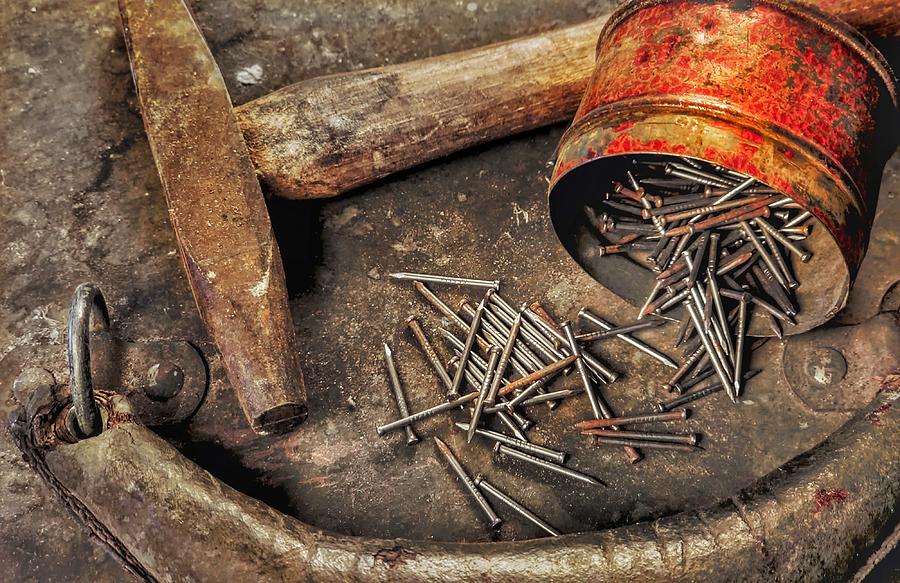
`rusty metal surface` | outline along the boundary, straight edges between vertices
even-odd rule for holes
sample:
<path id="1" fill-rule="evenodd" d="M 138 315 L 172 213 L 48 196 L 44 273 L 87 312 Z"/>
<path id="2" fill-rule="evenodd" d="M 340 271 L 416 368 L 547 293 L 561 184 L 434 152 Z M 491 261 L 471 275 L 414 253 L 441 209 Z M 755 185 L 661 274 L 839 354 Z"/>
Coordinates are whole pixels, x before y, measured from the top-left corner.
<path id="1" fill-rule="evenodd" d="M 110 302 L 114 335 L 135 340 L 164 339 L 191 340 L 209 360 L 211 385 L 206 401 L 189 427 L 161 432 L 167 440 L 232 486 L 307 522 L 344 533 L 420 537 L 436 534 L 455 540 L 488 540 L 465 496 L 427 449 L 407 448 L 400 437 L 376 442 L 373 425 L 396 414 L 378 351 L 382 337 L 396 339 L 399 369 L 414 406 L 432 405 L 439 396 L 433 374 L 401 330 L 406 316 L 419 311 L 429 332 L 437 322 L 411 291 L 386 281 L 387 270 L 432 268 L 467 275 L 497 275 L 506 281 L 511 299 L 539 298 L 559 314 L 574 315 L 577 305 L 588 304 L 604 315 L 620 314 L 626 305 L 598 287 L 557 245 L 545 212 L 546 164 L 561 136 L 561 128 L 542 131 L 445 161 L 349 197 L 322 204 L 272 203 L 276 234 L 284 255 L 301 349 L 307 361 L 312 415 L 306 426 L 287 441 L 253 436 L 227 383 L 222 363 L 195 310 L 167 220 L 163 195 L 134 105 L 130 75 L 112 2 L 17 5 L 2 12 L 3 40 L 15 48 L 2 53 L 14 83 L 3 87 L 4 152 L 2 233 L 0 351 L 61 341 L 70 290 L 85 279 L 99 282 Z M 476 8 L 443 2 L 331 2 L 300 11 L 291 3 L 194 3 L 192 7 L 238 104 L 314 74 L 345 71 L 476 46 L 599 14 L 595 1 L 476 2 Z M 526 490 L 521 499 L 563 526 L 623 524 L 722 499 L 820 440 L 843 423 L 848 414 L 815 415 L 798 406 L 777 374 L 749 387 L 752 403 L 718 418 L 719 402 L 710 402 L 696 422 L 714 441 L 714 458 L 680 467 L 676 457 L 653 456 L 642 466 L 626 468 L 619 451 L 606 453 L 579 446 L 582 464 L 618 478 L 590 519 L 572 517 L 582 509 L 547 498 L 558 483 Z M 71 521 L 2 434 L 0 442 L 0 549 L 15 580 L 121 581 L 120 568 Z M 858 314 L 876 313 L 884 291 L 900 277 L 891 250 L 896 248 L 898 162 L 895 157 L 886 175 L 881 199 L 866 270 L 879 273 L 877 278 L 860 278 L 850 304 L 859 296 Z M 615 410 L 630 411 L 656 396 L 663 369 L 650 360 L 612 344 L 600 351 L 634 372 L 609 395 Z M 489 472 L 498 487 L 513 490 L 536 477 L 516 466 Z M 465 467 L 490 467 L 479 450 L 465 450 Z M 781 346 L 771 343 L 758 356 L 778 367 Z M 536 535 L 509 519 L 503 538 Z M 422 435 L 449 434 L 449 422 L 424 424 Z M 406 502 L 409 491 L 421 494 L 428 512 Z M 539 438 L 551 443 L 558 432 L 555 420 Z M 3 418 L 11 406 L 3 377 Z M 257 65 L 263 70 L 260 78 L 241 74 Z M 740 426 L 768 415 L 763 426 Z"/>
<path id="2" fill-rule="evenodd" d="M 852 29 L 825 15 L 779 1 L 756 2 L 747 11 L 731 3 L 647 0 L 629 4 L 612 15 L 598 42 L 595 73 L 569 131 L 563 139 L 553 179 L 556 223 L 568 247 L 576 253 L 576 234 L 566 218 L 590 192 L 581 192 L 610 174 L 616 163 L 613 157 L 638 153 L 663 153 L 704 159 L 744 173 L 789 195 L 814 214 L 832 237 L 816 234 L 809 242 L 814 258 L 805 269 L 817 276 L 799 278 L 807 283 L 800 292 L 798 325 L 786 331 L 795 335 L 829 320 L 843 307 L 866 248 L 883 166 L 896 146 L 897 94 L 893 73 L 880 54 Z M 599 260 L 594 272 L 616 273 L 619 261 Z M 750 330 L 762 332 L 758 317 Z M 615 285 L 615 274 L 600 280 Z"/>
<path id="3" fill-rule="evenodd" d="M 166 196 L 169 216 L 197 306 L 224 360 L 229 379 L 252 428 L 261 433 L 283 433 L 303 422 L 307 417 L 306 392 L 295 342 L 279 247 L 273 235 L 267 209 L 222 76 L 183 0 L 121 0 L 119 4 L 129 56 L 147 136 Z"/>

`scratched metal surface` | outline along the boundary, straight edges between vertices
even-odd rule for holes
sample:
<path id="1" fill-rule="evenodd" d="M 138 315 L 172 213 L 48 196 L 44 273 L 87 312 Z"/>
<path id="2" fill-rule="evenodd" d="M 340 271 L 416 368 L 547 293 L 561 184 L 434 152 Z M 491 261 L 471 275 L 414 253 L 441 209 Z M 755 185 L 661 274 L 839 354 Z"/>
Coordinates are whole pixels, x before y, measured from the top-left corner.
<path id="1" fill-rule="evenodd" d="M 271 202 L 276 232 L 283 251 L 310 394 L 310 418 L 298 432 L 283 438 L 258 438 L 246 427 L 217 356 L 196 314 L 167 223 L 163 198 L 137 112 L 114 2 L 48 2 L 6 2 L 0 12 L 2 68 L 9 81 L 0 88 L 2 151 L 0 238 L 0 356 L 17 347 L 62 342 L 68 296 L 78 282 L 96 280 L 108 296 L 116 333 L 131 339 L 191 339 L 207 357 L 212 380 L 207 400 L 189 425 L 163 435 L 222 480 L 312 524 L 346 533 L 451 540 L 490 540 L 478 514 L 426 442 L 407 448 L 399 436 L 377 439 L 373 426 L 395 416 L 378 348 L 383 339 L 392 343 L 414 409 L 439 402 L 437 384 L 401 326 L 407 315 L 420 314 L 433 337 L 437 320 L 408 287 L 391 283 L 384 275 L 395 268 L 500 277 L 509 300 L 538 299 L 565 318 L 585 304 L 618 323 L 630 319 L 624 304 L 590 280 L 561 249 L 550 230 L 545 205 L 548 165 L 563 128 L 543 130 L 442 161 L 325 204 Z M 590 490 L 510 462 L 492 463 L 482 442 L 466 448 L 445 417 L 417 426 L 420 435 L 446 438 L 472 473 L 481 472 L 566 532 L 622 524 L 706 504 L 725 496 L 820 441 L 850 414 L 812 411 L 791 395 L 781 370 L 782 346 L 770 341 L 754 357 L 752 365 L 768 367 L 748 388 L 746 404 L 729 407 L 721 395 L 700 406 L 689 426 L 704 433 L 707 451 L 690 457 L 650 453 L 638 467 L 628 467 L 620 450 L 593 448 L 564 428 L 587 414 L 584 400 L 570 402 L 553 413 L 536 409 L 534 440 L 571 451 L 574 465 L 610 483 L 606 490 Z M 470 47 L 598 15 L 603 5 L 585 0 L 434 2 L 323 2 L 299 9 L 292 3 L 193 2 L 193 7 L 237 104 L 307 76 L 362 68 Z M 72 522 L 22 461 L 4 433 L 0 443 L 0 554 L 11 580 L 120 581 L 120 568 Z M 900 160 L 895 157 L 885 175 L 871 251 L 843 321 L 853 324 L 875 314 L 886 290 L 900 278 L 896 257 L 900 211 Z M 616 411 L 636 411 L 662 396 L 657 387 L 666 371 L 653 361 L 615 343 L 598 352 L 627 375 L 606 393 Z M 533 537 L 536 533 L 507 514 L 501 538 Z M 877 363 L 875 346 L 857 346 L 860 360 Z"/>

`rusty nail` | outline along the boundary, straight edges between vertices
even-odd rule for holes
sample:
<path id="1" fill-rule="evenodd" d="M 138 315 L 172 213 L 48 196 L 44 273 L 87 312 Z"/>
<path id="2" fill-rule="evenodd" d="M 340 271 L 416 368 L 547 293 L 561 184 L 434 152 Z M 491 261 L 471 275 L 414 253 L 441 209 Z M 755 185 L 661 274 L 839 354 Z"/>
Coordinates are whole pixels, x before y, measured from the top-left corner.
<path id="1" fill-rule="evenodd" d="M 415 316 L 411 316 L 406 321 L 407 327 L 410 329 L 429 362 L 448 392 L 452 386 L 452 380 L 447 372 L 444 368 L 436 352 L 427 337 L 418 320 Z"/>
<path id="2" fill-rule="evenodd" d="M 660 413 L 650 413 L 617 417 L 618 418 L 603 419 L 599 420 L 593 419 L 580 422 L 573 425 L 577 429 L 586 429 L 607 428 L 613 425 L 630 425 L 663 422 L 679 421 L 687 419 L 689 415 L 689 410 L 683 409 L 679 411 Z"/>

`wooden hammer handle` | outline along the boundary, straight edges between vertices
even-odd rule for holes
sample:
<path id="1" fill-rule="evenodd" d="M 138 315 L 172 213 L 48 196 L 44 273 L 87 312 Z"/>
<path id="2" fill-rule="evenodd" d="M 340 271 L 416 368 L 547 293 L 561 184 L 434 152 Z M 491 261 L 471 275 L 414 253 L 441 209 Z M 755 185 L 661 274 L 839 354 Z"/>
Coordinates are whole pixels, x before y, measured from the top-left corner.
<path id="1" fill-rule="evenodd" d="M 402 64 L 317 78 L 291 85 L 235 109 L 260 180 L 276 195 L 297 199 L 330 197 L 410 167 L 482 143 L 568 119 L 576 108 L 592 72 L 594 45 L 607 18 L 603 17 L 568 28 L 475 49 Z"/>

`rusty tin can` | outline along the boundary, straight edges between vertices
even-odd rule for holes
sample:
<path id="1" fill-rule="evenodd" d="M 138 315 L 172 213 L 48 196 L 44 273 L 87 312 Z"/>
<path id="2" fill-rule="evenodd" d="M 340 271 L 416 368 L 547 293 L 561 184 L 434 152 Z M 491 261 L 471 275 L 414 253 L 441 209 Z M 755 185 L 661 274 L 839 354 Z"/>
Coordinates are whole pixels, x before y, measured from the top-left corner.
<path id="1" fill-rule="evenodd" d="M 798 265 L 798 325 L 785 331 L 796 334 L 826 322 L 843 307 L 867 247 L 883 169 L 896 144 L 897 95 L 894 75 L 884 58 L 855 28 L 809 7 L 780 0 L 640 0 L 627 3 L 612 15 L 598 39 L 595 70 L 573 122 L 560 142 L 550 188 L 551 218 L 563 245 L 593 277 L 624 298 L 638 305 L 652 287 L 652 276 L 624 256 L 600 257 L 588 251 L 597 241 L 587 239 L 583 207 L 593 197 L 600 196 L 613 176 L 622 176 L 634 154 L 664 154 L 700 159 L 747 174 L 791 197 L 822 224 L 805 243 L 815 253 L 811 262 Z M 756 322 L 750 332 L 766 336 L 765 328 Z"/>

